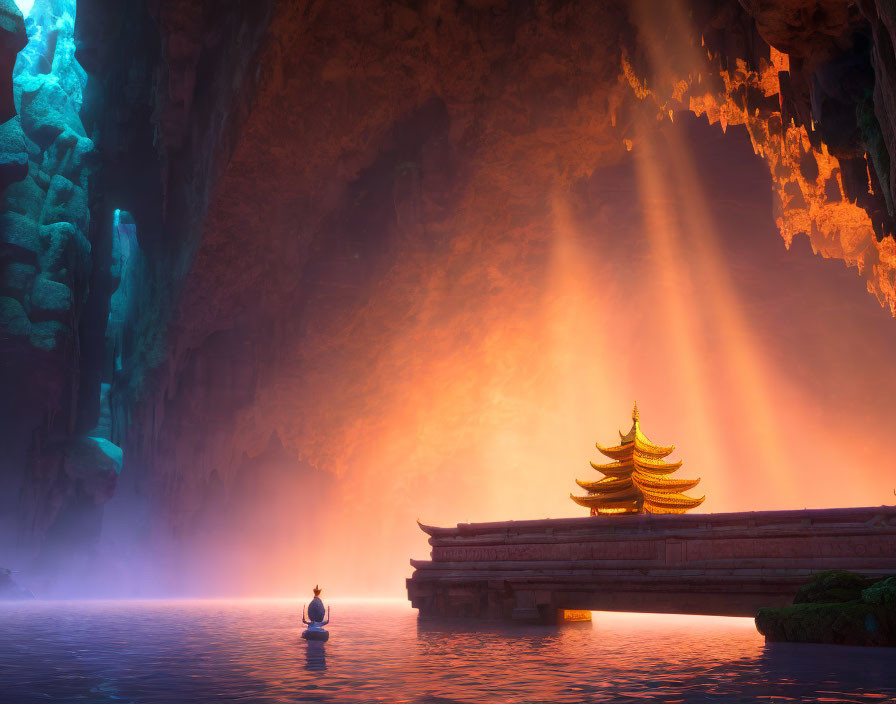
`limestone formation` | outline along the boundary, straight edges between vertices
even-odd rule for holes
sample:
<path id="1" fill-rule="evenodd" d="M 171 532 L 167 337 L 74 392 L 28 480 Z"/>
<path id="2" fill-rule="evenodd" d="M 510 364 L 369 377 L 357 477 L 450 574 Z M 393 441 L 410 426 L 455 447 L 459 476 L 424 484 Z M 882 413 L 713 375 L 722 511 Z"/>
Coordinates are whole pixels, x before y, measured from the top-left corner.
<path id="1" fill-rule="evenodd" d="M 15 510 L 25 526 L 19 546 L 39 550 L 49 532 L 72 533 L 68 517 L 75 511 L 94 512 L 93 524 L 98 525 L 102 504 L 112 496 L 122 462 L 121 450 L 107 438 L 95 438 L 76 432 L 81 361 L 91 345 L 105 346 L 102 339 L 82 338 L 81 326 L 96 261 L 91 241 L 97 228 L 91 228 L 90 194 L 95 182 L 97 162 L 95 143 L 88 137 L 80 116 L 87 76 L 75 57 L 75 3 L 70 0 L 36 0 L 22 28 L 27 28 L 28 40 L 9 74 L 18 115 L 0 127 L 0 178 L 17 181 L 6 187 L 0 221 L 0 351 L 7 361 L 0 381 L 17 401 L 4 411 L 17 417 L 4 420 L 0 442 L 5 446 L 2 469 L 9 482 L 23 476 L 20 497 Z M 7 20 L 11 3 L 4 2 L 0 12 L 0 25 Z M 9 505 L 0 514 L 14 510 Z"/>

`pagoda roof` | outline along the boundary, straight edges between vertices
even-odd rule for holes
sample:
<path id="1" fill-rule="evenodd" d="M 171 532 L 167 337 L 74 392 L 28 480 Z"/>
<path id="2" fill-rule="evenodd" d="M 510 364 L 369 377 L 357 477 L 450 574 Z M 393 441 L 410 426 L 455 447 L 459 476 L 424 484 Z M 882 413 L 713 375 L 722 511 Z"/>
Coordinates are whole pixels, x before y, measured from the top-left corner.
<path id="1" fill-rule="evenodd" d="M 633 484 L 643 491 L 658 491 L 668 493 L 676 493 L 686 491 L 694 487 L 700 482 L 700 478 L 692 479 L 675 479 L 660 475 L 655 475 L 638 472 L 632 475 L 632 480 Z"/>
<path id="2" fill-rule="evenodd" d="M 637 419 L 630 430 L 625 436 L 620 433 L 620 445 L 608 447 L 595 443 L 598 450 L 607 457 L 614 459 L 621 459 L 636 451 L 642 454 L 661 458 L 673 453 L 675 445 L 665 446 L 658 445 L 649 440 L 641 431 Z"/>
<path id="3" fill-rule="evenodd" d="M 649 457 L 642 456 L 635 454 L 633 461 L 636 471 L 659 475 L 671 474 L 679 469 L 683 465 L 681 461 L 669 463 Z"/>
<path id="4" fill-rule="evenodd" d="M 632 415 L 633 424 L 629 432 L 624 435 L 619 431 L 620 445 L 606 447 L 596 443 L 596 447 L 601 453 L 610 458 L 620 460 L 625 458 L 636 452 L 642 455 L 657 458 L 661 458 L 673 453 L 675 445 L 664 446 L 653 443 L 640 429 L 639 415 L 636 403 Z"/>
<path id="5" fill-rule="evenodd" d="M 682 461 L 667 462 L 662 459 L 675 450 L 675 445 L 663 446 L 654 444 L 641 432 L 637 403 L 632 412 L 633 427 L 626 435 L 620 434 L 620 446 L 606 447 L 596 444 L 601 453 L 614 461 L 606 464 L 590 463 L 592 467 L 606 476 L 598 481 L 575 481 L 579 486 L 589 492 L 588 496 L 570 496 L 576 503 L 592 509 L 592 513 L 683 513 L 701 504 L 705 498 L 693 499 L 681 493 L 697 486 L 701 479 L 674 479 L 670 476 L 681 467 Z"/>
<path id="6" fill-rule="evenodd" d="M 599 512 L 614 513 L 633 513 L 637 512 L 639 502 L 637 498 L 625 499 L 607 499 L 597 496 L 577 496 L 570 493 L 570 498 L 576 503 L 584 507 L 594 509 Z"/>
<path id="7" fill-rule="evenodd" d="M 609 477 L 626 477 L 630 475 L 634 469 L 633 458 L 629 457 L 628 459 L 606 464 L 598 464 L 590 461 L 592 468 L 601 472 Z"/>
<path id="8" fill-rule="evenodd" d="M 655 457 L 630 452 L 629 457 L 610 463 L 602 464 L 590 462 L 591 467 L 610 477 L 622 477 L 630 475 L 635 469 L 654 474 L 670 474 L 681 467 L 682 462 L 667 463 Z"/>
<path id="9" fill-rule="evenodd" d="M 640 496 L 640 491 L 632 484 L 631 486 L 616 489 L 612 489 L 605 491 L 600 491 L 592 493 L 585 497 L 579 497 L 585 500 L 604 502 L 612 502 L 622 500 L 637 500 Z"/>
<path id="10" fill-rule="evenodd" d="M 705 495 L 699 498 L 691 498 L 679 493 L 670 494 L 666 493 L 657 493 L 642 490 L 644 497 L 644 511 L 651 513 L 683 513 L 702 504 L 705 499 Z"/>
<path id="11" fill-rule="evenodd" d="M 631 475 L 617 477 L 609 476 L 599 480 L 593 481 L 583 481 L 576 479 L 576 483 L 582 488 L 592 492 L 599 492 L 616 490 L 633 486 Z"/>

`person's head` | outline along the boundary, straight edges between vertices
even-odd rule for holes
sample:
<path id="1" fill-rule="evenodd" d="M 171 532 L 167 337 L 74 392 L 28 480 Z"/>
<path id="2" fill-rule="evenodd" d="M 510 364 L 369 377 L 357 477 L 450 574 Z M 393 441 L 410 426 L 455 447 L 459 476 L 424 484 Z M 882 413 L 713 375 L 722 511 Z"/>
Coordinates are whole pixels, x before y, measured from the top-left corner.
<path id="1" fill-rule="evenodd" d="M 321 590 L 317 584 L 313 589 L 313 593 L 315 597 L 319 596 L 321 592 Z"/>

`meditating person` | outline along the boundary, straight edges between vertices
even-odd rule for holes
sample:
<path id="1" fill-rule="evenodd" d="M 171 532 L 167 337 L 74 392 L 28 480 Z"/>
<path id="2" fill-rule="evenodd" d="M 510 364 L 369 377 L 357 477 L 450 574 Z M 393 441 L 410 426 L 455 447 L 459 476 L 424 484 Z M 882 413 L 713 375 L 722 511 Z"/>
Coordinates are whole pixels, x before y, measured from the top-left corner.
<path id="1" fill-rule="evenodd" d="M 327 640 L 329 634 L 323 627 L 329 623 L 329 609 L 324 607 L 323 603 L 319 596 L 321 591 L 317 584 L 313 590 L 314 598 L 308 606 L 307 610 L 310 621 L 305 619 L 305 607 L 303 607 L 302 621 L 308 628 L 302 633 L 302 637 L 309 640 Z"/>

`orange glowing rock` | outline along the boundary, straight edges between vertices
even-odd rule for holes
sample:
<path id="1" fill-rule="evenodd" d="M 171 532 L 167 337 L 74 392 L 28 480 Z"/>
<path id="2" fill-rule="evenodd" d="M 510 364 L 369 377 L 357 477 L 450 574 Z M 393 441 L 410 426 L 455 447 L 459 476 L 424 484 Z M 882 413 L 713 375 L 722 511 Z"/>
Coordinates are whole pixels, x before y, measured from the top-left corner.
<path id="1" fill-rule="evenodd" d="M 648 89 L 646 81 L 640 79 L 624 56 L 622 78 L 629 83 L 637 97 L 643 100 L 652 97 L 656 102 L 661 116 L 669 112 L 670 105 L 682 105 L 698 116 L 705 114 L 710 124 L 719 124 L 724 131 L 730 125 L 744 125 L 749 133 L 755 153 L 763 157 L 768 165 L 780 210 L 776 218 L 777 225 L 788 249 L 797 234 L 806 234 L 814 252 L 826 258 L 841 259 L 865 278 L 867 289 L 896 316 L 896 251 L 891 237 L 878 241 L 869 216 L 864 209 L 846 198 L 839 163 L 822 142 L 818 149 L 812 145 L 805 126 L 796 126 L 792 120 L 785 126 L 780 108 L 780 73 L 789 71 L 789 56 L 770 47 L 770 60 L 760 60 L 760 69 L 752 72 L 743 60 L 738 59 L 733 68 L 716 70 L 724 85 L 724 91 L 707 90 L 699 74 L 689 76 L 685 84 L 680 79 L 668 87 L 668 94 L 659 94 L 657 89 Z M 767 99 L 779 95 L 779 110 L 759 109 L 749 110 L 744 96 L 751 92 L 759 92 Z M 814 160 L 816 168 L 803 168 Z M 710 55 L 710 64 L 716 60 Z"/>

